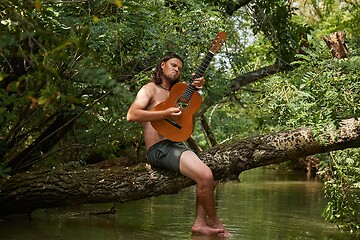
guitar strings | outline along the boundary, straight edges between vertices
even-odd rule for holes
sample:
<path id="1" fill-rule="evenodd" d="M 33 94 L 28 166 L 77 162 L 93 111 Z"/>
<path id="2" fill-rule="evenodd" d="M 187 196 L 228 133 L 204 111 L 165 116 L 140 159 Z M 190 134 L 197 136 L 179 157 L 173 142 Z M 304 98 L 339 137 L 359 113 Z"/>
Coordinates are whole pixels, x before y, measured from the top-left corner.
<path id="1" fill-rule="evenodd" d="M 214 55 L 211 51 L 209 51 L 203 60 L 201 64 L 197 70 L 196 74 L 194 75 L 197 77 L 201 77 L 209 65 Z M 189 101 L 192 95 L 196 89 L 197 88 L 193 86 L 192 87 L 191 82 L 186 89 L 182 96 L 188 101 Z"/>

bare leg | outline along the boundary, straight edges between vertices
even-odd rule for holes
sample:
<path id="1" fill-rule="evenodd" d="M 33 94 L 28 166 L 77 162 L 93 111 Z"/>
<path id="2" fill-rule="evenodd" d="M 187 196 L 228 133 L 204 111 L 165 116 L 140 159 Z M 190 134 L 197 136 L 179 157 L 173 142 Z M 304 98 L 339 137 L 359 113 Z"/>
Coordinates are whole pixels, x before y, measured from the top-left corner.
<path id="1" fill-rule="evenodd" d="M 232 236 L 225 228 L 218 218 L 215 207 L 215 203 L 214 194 L 215 184 L 211 170 L 198 158 L 196 154 L 191 151 L 186 151 L 181 155 L 180 164 L 180 170 L 182 174 L 194 180 L 197 184 L 196 190 L 197 200 L 197 204 L 196 217 L 195 222 L 192 228 L 193 232 L 205 234 L 209 235 L 218 234 L 222 234 L 226 237 Z"/>

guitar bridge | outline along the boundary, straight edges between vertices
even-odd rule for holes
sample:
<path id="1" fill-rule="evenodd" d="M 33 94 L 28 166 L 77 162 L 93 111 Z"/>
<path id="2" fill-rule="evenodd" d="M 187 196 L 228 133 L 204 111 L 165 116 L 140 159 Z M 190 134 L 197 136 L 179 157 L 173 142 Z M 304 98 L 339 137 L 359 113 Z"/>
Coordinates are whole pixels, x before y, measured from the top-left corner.
<path id="1" fill-rule="evenodd" d="M 170 119 L 165 119 L 165 120 L 174 126 L 179 129 L 182 129 L 182 126 L 174 121 Z"/>

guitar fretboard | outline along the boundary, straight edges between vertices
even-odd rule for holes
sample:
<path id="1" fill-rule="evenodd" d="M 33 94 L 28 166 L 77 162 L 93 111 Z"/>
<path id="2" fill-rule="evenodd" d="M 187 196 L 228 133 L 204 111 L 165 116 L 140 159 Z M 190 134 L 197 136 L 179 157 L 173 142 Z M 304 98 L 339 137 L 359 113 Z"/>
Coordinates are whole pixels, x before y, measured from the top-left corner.
<path id="1" fill-rule="evenodd" d="M 209 65 L 214 55 L 215 54 L 210 51 L 208 51 L 207 55 L 206 55 L 201 64 L 198 68 L 195 74 L 195 78 L 199 78 L 203 76 L 205 71 Z M 193 83 L 193 78 L 192 80 L 188 86 L 187 87 L 182 97 L 188 101 L 189 101 L 192 95 L 196 89 L 197 88 L 191 85 L 192 81 Z"/>

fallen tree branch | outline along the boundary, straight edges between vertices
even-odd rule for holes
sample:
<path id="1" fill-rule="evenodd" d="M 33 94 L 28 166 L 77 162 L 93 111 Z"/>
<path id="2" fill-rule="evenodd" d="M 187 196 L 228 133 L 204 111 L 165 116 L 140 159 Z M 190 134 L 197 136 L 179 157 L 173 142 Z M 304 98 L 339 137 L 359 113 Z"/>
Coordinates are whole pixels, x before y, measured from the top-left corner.
<path id="1" fill-rule="evenodd" d="M 119 202 L 121 203 L 164 194 L 173 194 L 184 188 L 195 184 L 193 181 L 179 174 L 164 170 L 150 168 L 144 163 L 131 168 L 119 166 L 105 169 L 91 166 L 83 167 L 79 164 L 62 167 L 63 168 L 24 173 L 5 178 L 0 183 L 0 215 L 6 215 L 16 213 L 30 213 L 36 209 L 90 203 Z M 251 138 L 228 144 L 220 144 L 200 154 L 200 158 L 212 169 L 215 179 L 237 179 L 240 173 L 246 170 L 271 164 L 278 163 L 310 155 L 360 146 L 360 120 L 350 119 L 342 122 L 342 126 L 336 131 L 323 132 L 328 136 L 328 143 L 320 143 L 314 139 L 309 128 L 304 128 Z"/>

